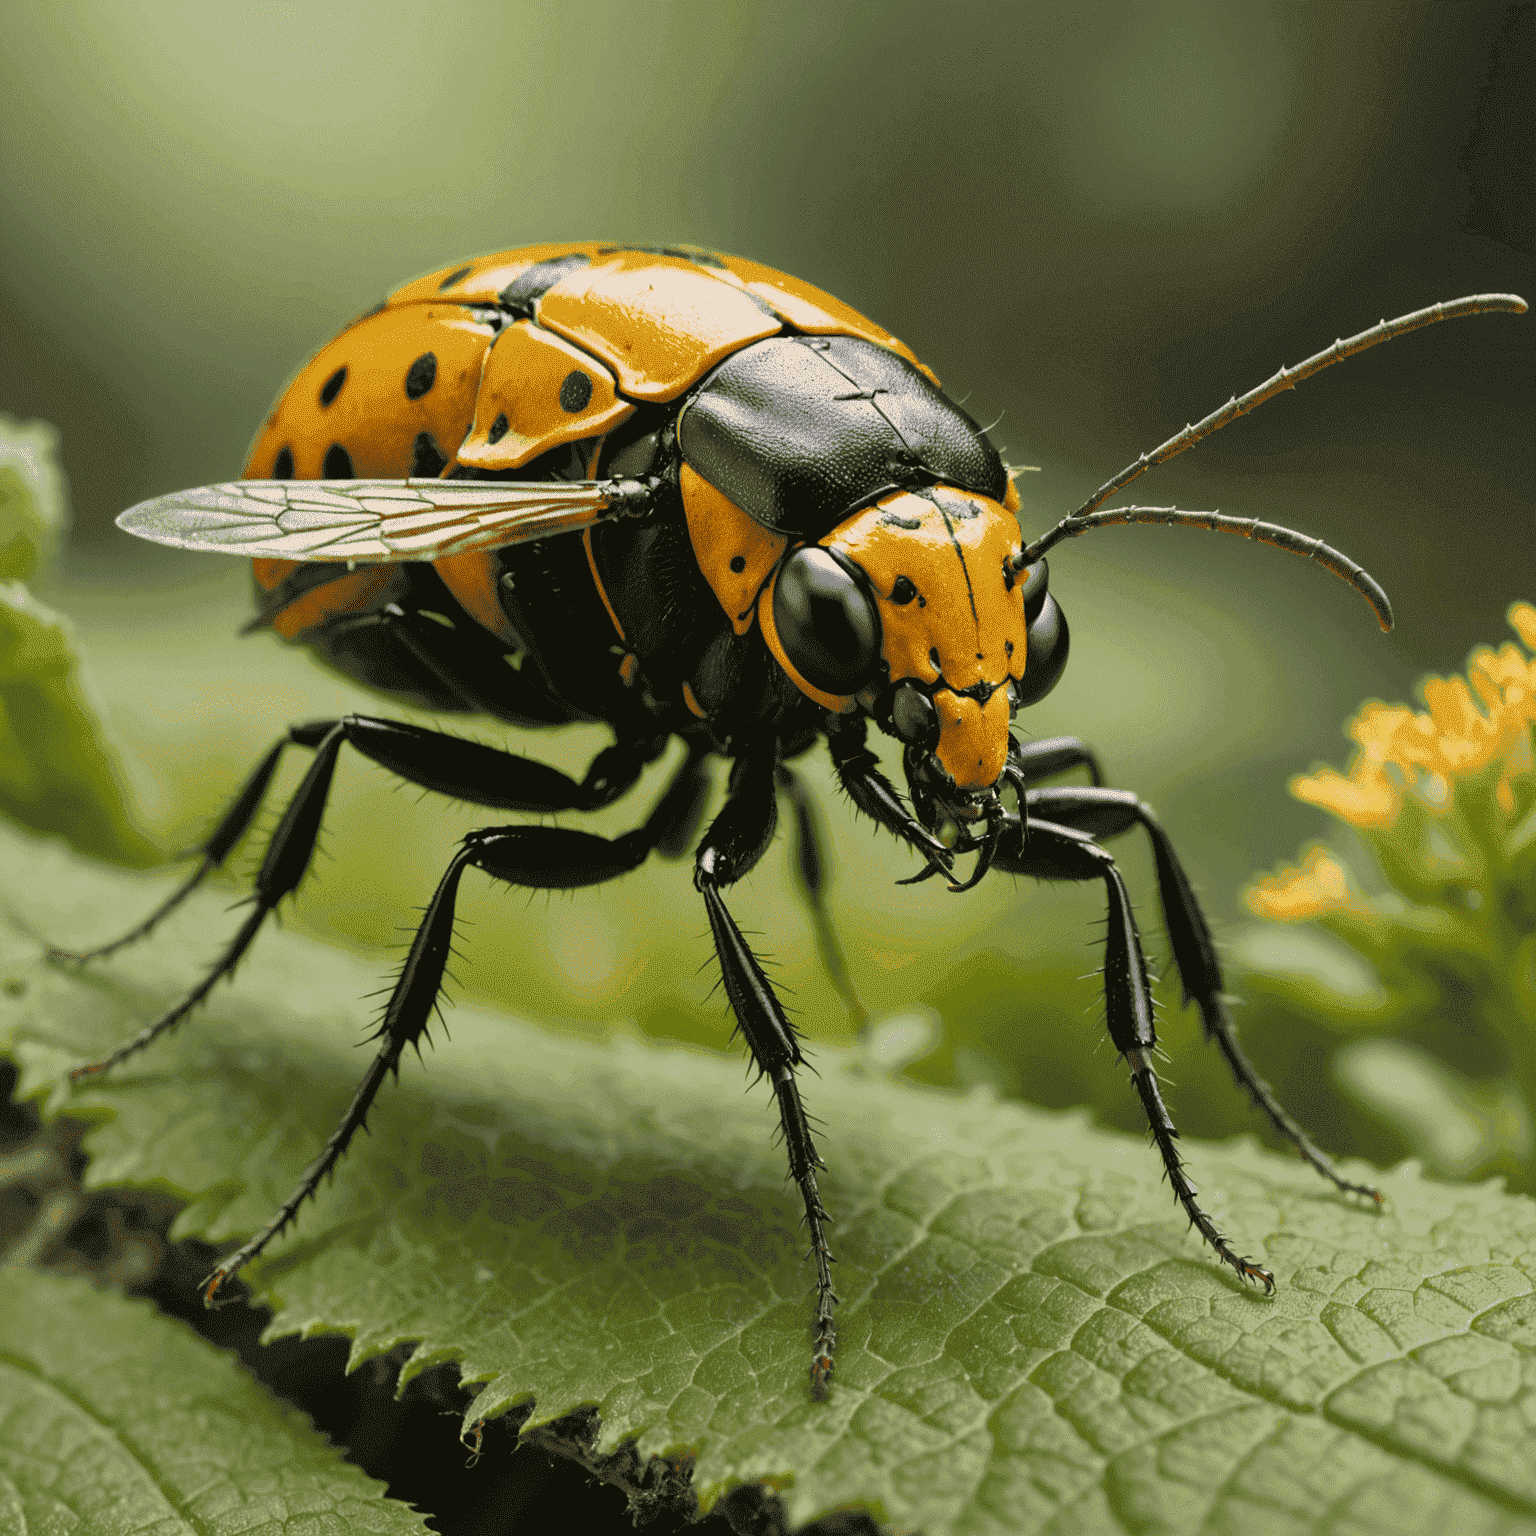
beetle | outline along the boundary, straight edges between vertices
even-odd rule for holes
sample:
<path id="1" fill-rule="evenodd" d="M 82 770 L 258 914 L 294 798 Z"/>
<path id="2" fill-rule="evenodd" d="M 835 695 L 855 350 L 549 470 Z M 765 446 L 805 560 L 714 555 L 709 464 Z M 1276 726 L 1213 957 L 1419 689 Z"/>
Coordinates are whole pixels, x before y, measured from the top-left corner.
<path id="1" fill-rule="evenodd" d="M 143 936 L 225 859 L 252 823 L 288 745 L 314 754 L 262 857 L 249 914 L 210 972 L 174 1007 L 76 1079 L 110 1069 L 180 1021 L 236 963 L 309 866 L 339 752 L 348 745 L 405 781 L 493 810 L 537 815 L 609 806 L 679 737 L 687 756 L 653 809 L 632 831 L 610 839 L 552 826 L 496 825 L 466 835 L 435 890 L 381 1019 L 378 1050 L 341 1125 L 274 1217 L 202 1282 L 206 1302 L 285 1228 L 345 1151 L 405 1048 L 420 1041 L 440 992 L 461 878 L 470 868 L 521 888 L 572 889 L 620 877 L 654 853 L 678 857 L 698 836 L 711 756 L 730 762 L 726 801 L 695 846 L 693 872 L 739 1033 L 774 1093 L 816 1269 L 811 1382 L 824 1391 L 833 1370 L 835 1299 L 816 1144 L 800 1092 L 801 1042 L 723 894 L 758 862 L 775 833 L 781 797 L 798 827 L 800 880 L 836 981 L 850 993 L 823 900 L 815 815 L 793 762 L 823 740 L 852 805 L 916 853 L 915 881 L 938 877 L 962 893 L 991 870 L 1103 885 L 1108 917 L 1104 978 L 1107 1032 L 1128 1066 L 1175 1197 L 1217 1257 L 1243 1279 L 1273 1290 L 1271 1273 L 1236 1251 L 1197 1202 L 1158 1084 L 1150 975 L 1125 884 L 1102 840 L 1140 827 L 1152 842 L 1161 907 L 1185 996 L 1258 1108 L 1337 1189 L 1379 1201 L 1377 1191 L 1344 1178 L 1283 1109 L 1238 1046 L 1209 928 L 1169 837 L 1137 794 L 1107 787 L 1096 756 L 1079 739 L 1021 740 L 1012 722 L 1057 683 L 1069 654 L 1069 627 L 1049 583 L 1047 548 L 1105 523 L 1155 521 L 1240 533 L 1310 557 L 1358 587 L 1389 628 L 1387 597 L 1359 566 L 1325 544 L 1269 523 L 1168 508 L 1099 508 L 1141 472 L 1342 357 L 1435 319 L 1525 305 L 1511 296 L 1479 295 L 1381 324 L 1276 376 L 1135 462 L 1041 539 L 1023 544 L 1014 481 L 992 442 L 903 343 L 827 293 L 754 262 L 705 250 L 587 243 L 532 246 L 459 263 L 406 284 L 332 340 L 294 377 L 256 438 L 241 481 L 161 497 L 124 512 L 119 526 L 160 543 L 251 557 L 259 607 L 249 629 L 269 629 L 372 688 L 436 713 L 484 713 L 516 728 L 602 721 L 615 736 L 579 782 L 536 760 L 381 716 L 351 715 L 292 726 L 258 764 L 201 850 L 199 866 L 161 907 L 115 944 L 55 957 L 82 962 Z M 898 791 L 867 742 L 869 723 L 898 743 L 906 784 Z M 1041 785 L 1071 768 L 1085 771 L 1089 785 Z"/>

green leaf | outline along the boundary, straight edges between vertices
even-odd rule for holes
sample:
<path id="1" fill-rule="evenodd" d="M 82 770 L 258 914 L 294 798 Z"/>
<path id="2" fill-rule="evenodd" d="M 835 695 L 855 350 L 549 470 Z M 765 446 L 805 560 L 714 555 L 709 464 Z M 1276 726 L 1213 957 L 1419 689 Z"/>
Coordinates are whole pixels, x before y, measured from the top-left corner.
<path id="1" fill-rule="evenodd" d="M 387 1499 L 383 1487 L 346 1462 L 297 1410 L 278 1404 L 236 1361 L 144 1303 L 93 1288 L 87 1281 L 25 1270 L 7 1270 L 0 1316 L 0 1528 L 8 1532 L 72 1532 L 82 1536 L 190 1533 L 213 1536 L 301 1530 L 380 1533 L 425 1532 L 426 1524 L 405 1504 Z"/>
<path id="2" fill-rule="evenodd" d="M 1536 1532 L 1536 1294 L 1536 1204 L 1498 1189 L 1433 1185 L 1408 1167 L 1381 1178 L 1392 1204 L 1380 1216 L 1339 1198 L 1300 1164 L 1245 1143 L 1187 1148 L 1207 1206 L 1240 1247 L 1276 1270 L 1273 1300 L 1242 1287 L 1184 1228 L 1145 1141 L 1093 1129 L 1081 1114 L 1055 1114 L 863 1074 L 854 1055 L 822 1049 L 805 1084 L 810 1111 L 821 1119 L 842 1304 L 838 1377 L 826 1403 L 807 1390 L 811 1280 L 765 1087 L 746 1087 L 740 1062 L 620 1037 L 598 1045 L 460 1007 L 423 1067 L 409 1059 L 335 1179 L 250 1277 L 277 1334 L 341 1332 L 357 1362 L 415 1340 L 407 1375 L 449 1360 L 482 1387 L 469 1419 L 521 1405 L 531 1426 L 595 1408 L 598 1434 L 585 1456 L 640 1471 L 649 1455 L 696 1459 L 693 1482 L 705 1508 L 732 1484 L 762 1480 L 780 1493 L 791 1525 L 848 1504 L 924 1532 L 1142 1531 Z M 0 939 L 0 1029 L 24 1067 L 24 1088 L 91 1119 L 89 1183 L 168 1187 L 189 1201 L 177 1231 L 218 1240 L 252 1231 L 290 1187 L 341 1115 L 369 1057 L 362 1041 L 385 962 L 362 963 L 286 934 L 265 934 L 238 979 L 172 1037 L 71 1098 L 62 1087 L 66 1067 L 115 1043 L 182 992 L 235 924 L 218 902 L 200 902 L 146 943 L 79 975 L 39 960 L 38 941 L 13 924 Z M 0 833 L 0 855 L 32 931 L 75 943 L 126 927 L 164 893 L 164 882 L 89 868 L 60 851 Z"/>
<path id="3" fill-rule="evenodd" d="M 0 813 L 42 832 L 59 832 L 84 851 L 138 866 L 156 862 L 160 855 L 129 814 L 123 764 L 85 670 L 73 627 L 34 596 L 24 584 L 45 563 L 68 520 L 64 481 L 56 460 L 57 433 L 44 422 L 19 423 L 0 412 Z"/>
<path id="4" fill-rule="evenodd" d="M 127 808 L 122 766 L 85 673 L 80 650 L 69 622 L 38 601 L 21 582 L 0 583 L 0 812 L 35 830 L 65 834 L 77 847 L 130 864 L 157 862 L 161 855 L 133 823 Z"/>
<path id="5" fill-rule="evenodd" d="M 57 459 L 58 433 L 50 424 L 38 420 L 22 423 L 0 411 L 0 581 L 28 580 L 46 563 L 68 523 L 68 508 L 63 475 Z"/>

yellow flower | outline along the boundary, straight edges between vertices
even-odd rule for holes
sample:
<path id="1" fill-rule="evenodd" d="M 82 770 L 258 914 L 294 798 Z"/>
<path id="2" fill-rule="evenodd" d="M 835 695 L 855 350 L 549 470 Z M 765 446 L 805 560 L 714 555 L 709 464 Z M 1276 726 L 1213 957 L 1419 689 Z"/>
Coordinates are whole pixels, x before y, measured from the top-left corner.
<path id="1" fill-rule="evenodd" d="M 1376 764 L 1371 764 L 1362 756 L 1357 761 L 1348 778 L 1332 769 L 1324 769 L 1315 774 L 1297 778 L 1291 782 L 1291 792 L 1296 798 L 1318 806 L 1356 826 L 1371 827 L 1390 825 L 1396 819 L 1400 804 L 1400 792 Z"/>
<path id="2" fill-rule="evenodd" d="M 1496 787 L 1497 801 L 1507 815 L 1514 810 L 1513 779 L 1532 770 L 1530 725 L 1536 718 L 1536 660 L 1528 660 L 1515 645 L 1507 643 L 1498 650 L 1482 647 L 1469 659 L 1468 678 L 1428 679 L 1423 686 L 1426 712 L 1374 702 L 1366 704 L 1348 729 L 1360 747 L 1346 777 L 1329 768 L 1292 780 L 1291 793 L 1362 829 L 1390 826 L 1400 812 L 1404 788 L 1413 788 L 1429 810 L 1442 811 L 1449 806 L 1455 781 L 1501 760 L 1504 766 Z M 1508 621 L 1529 650 L 1536 651 L 1536 606 L 1518 602 L 1509 609 Z"/>
<path id="3" fill-rule="evenodd" d="M 1303 868 L 1282 869 L 1278 875 L 1259 880 L 1245 892 L 1245 901 L 1257 916 L 1295 923 L 1329 911 L 1344 910 L 1369 912 L 1368 903 L 1349 889 L 1346 870 L 1322 845 L 1314 845 L 1303 855 Z"/>

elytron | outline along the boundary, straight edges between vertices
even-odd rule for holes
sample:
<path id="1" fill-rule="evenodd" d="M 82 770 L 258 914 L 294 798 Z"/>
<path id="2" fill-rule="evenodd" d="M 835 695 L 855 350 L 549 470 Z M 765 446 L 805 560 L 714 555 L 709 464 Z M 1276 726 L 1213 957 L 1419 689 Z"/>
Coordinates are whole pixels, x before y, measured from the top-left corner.
<path id="1" fill-rule="evenodd" d="M 687 755 L 664 793 L 633 830 L 611 839 L 553 826 L 495 825 L 467 834 L 432 897 L 378 1028 L 378 1050 L 343 1121 L 274 1217 L 203 1282 L 207 1301 L 283 1230 L 341 1157 L 405 1048 L 421 1038 L 441 989 L 461 877 L 471 868 L 514 886 L 573 890 L 693 848 L 693 872 L 739 1032 L 774 1093 L 816 1267 L 811 1380 L 822 1391 L 833 1373 L 835 1297 L 815 1141 L 800 1094 L 798 1037 L 724 897 L 771 843 L 782 798 L 798 830 L 800 880 L 827 953 L 842 970 L 823 901 L 815 816 L 794 763 L 823 740 L 852 805 L 912 850 L 915 874 L 965 892 L 994 868 L 1045 879 L 1102 882 L 1108 918 L 1103 977 L 1108 1035 L 1127 1064 L 1176 1199 L 1223 1264 L 1272 1291 L 1271 1273 L 1232 1248 L 1196 1200 L 1157 1081 L 1150 977 L 1125 883 L 1103 840 L 1141 827 L 1152 843 L 1161 908 L 1185 999 L 1264 1115 L 1340 1191 L 1380 1198 L 1340 1175 L 1283 1109 L 1238 1047 L 1212 936 L 1176 852 L 1149 807 L 1132 792 L 1105 787 L 1097 758 L 1076 738 L 1030 740 L 1013 724 L 1060 679 L 1070 642 L 1043 555 L 1059 541 L 1111 522 L 1161 521 L 1239 533 L 1306 555 L 1358 587 L 1389 628 L 1387 597 L 1358 565 L 1322 543 L 1271 524 L 1208 513 L 1100 505 L 1137 476 L 1285 388 L 1374 343 L 1445 317 L 1526 307 L 1515 296 L 1477 295 L 1386 322 L 1307 359 L 1142 456 L 1042 538 L 1023 543 L 1012 477 L 990 440 L 903 343 L 823 291 L 753 262 L 700 250 L 581 243 L 529 247 L 468 261 L 405 284 L 320 351 L 292 380 L 257 437 L 241 481 L 164 496 L 123 513 L 121 527 L 164 544 L 252 557 L 259 609 L 254 621 L 383 693 L 436 713 L 482 713 L 519 728 L 602 721 L 614 735 L 580 782 L 538 761 L 396 720 L 355 714 L 293 726 L 264 756 L 204 846 L 198 868 L 161 908 L 114 945 L 60 957 L 84 961 L 145 934 L 229 854 L 250 826 L 289 744 L 314 754 L 263 855 L 248 916 L 213 968 L 176 1006 L 78 1078 L 107 1070 L 179 1022 L 237 962 L 309 865 L 338 756 L 347 744 L 406 781 L 492 810 L 533 815 L 604 808 L 626 793 L 677 736 Z M 730 763 L 725 804 L 699 836 L 712 756 Z M 866 740 L 871 723 L 899 748 L 905 785 L 897 789 Z M 1090 784 L 1042 784 L 1074 769 Z"/>

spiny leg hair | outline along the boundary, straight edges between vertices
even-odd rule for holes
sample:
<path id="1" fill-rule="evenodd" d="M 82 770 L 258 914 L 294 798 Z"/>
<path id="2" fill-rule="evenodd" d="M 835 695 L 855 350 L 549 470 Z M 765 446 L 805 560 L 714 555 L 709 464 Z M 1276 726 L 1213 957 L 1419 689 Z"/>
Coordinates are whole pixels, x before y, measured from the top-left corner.
<path id="1" fill-rule="evenodd" d="M 800 1191 L 816 1270 L 817 1289 L 810 1375 L 814 1391 L 825 1394 L 833 1372 L 836 1337 L 834 1310 L 837 1300 L 831 1277 L 832 1256 L 825 1232 L 830 1219 L 821 1199 L 816 1174 L 825 1167 L 815 1147 L 793 1069 L 804 1062 L 796 1034 L 764 972 L 728 910 L 720 892 L 753 868 L 771 841 L 777 822 L 775 787 L 777 752 L 770 746 L 735 761 L 727 802 L 710 826 L 695 855 L 695 886 L 704 900 L 725 989 L 737 1023 L 759 1071 L 771 1081 L 778 1105 L 791 1176 Z"/>
<path id="2" fill-rule="evenodd" d="M 352 715 L 292 727 L 257 766 L 203 847 L 201 865 L 177 892 L 129 934 L 97 950 L 57 956 L 75 963 L 105 955 L 146 934 L 187 897 L 239 842 L 259 810 L 285 746 L 292 744 L 312 749 L 316 754 L 270 840 L 254 884 L 252 912 L 205 978 L 172 1008 L 102 1060 L 73 1068 L 72 1081 L 94 1076 L 132 1056 L 179 1023 L 243 957 L 268 914 L 300 884 L 311 862 L 340 749 L 347 743 L 402 779 L 450 797 L 493 808 L 539 812 L 594 809 L 612 802 L 636 781 L 642 768 L 665 748 L 665 738 L 625 741 L 598 753 L 581 785 L 547 765 L 451 735 L 377 717 Z"/>
<path id="3" fill-rule="evenodd" d="M 1026 828 L 1023 820 L 1011 824 L 999 844 L 995 866 L 1047 880 L 1102 881 L 1106 891 L 1108 919 L 1103 973 L 1107 1028 L 1113 1044 L 1128 1064 L 1172 1190 L 1196 1231 L 1242 1280 L 1259 1282 L 1270 1293 L 1275 1285 L 1270 1271 L 1237 1254 L 1198 1202 L 1196 1187 L 1187 1175 L 1177 1145 L 1178 1133 L 1163 1101 L 1152 1059 L 1156 1038 L 1150 977 L 1126 887 L 1113 857 L 1088 832 L 1030 817 Z"/>
<path id="4" fill-rule="evenodd" d="M 456 898 L 464 870 L 474 868 L 508 884 L 532 889 L 574 889 L 611 880 L 639 866 L 653 849 L 675 835 L 679 817 L 689 813 L 695 796 L 678 788 L 695 765 L 691 756 L 643 826 L 612 840 L 572 830 L 542 827 L 509 827 L 484 829 L 468 834 L 441 879 L 417 932 L 374 1037 L 382 1043 L 340 1125 L 267 1224 L 201 1282 L 205 1303 L 212 1306 L 224 1284 L 292 1223 L 301 1207 L 333 1169 L 361 1128 L 385 1076 L 398 1073 L 399 1060 L 407 1046 L 418 1046 L 439 998 L 452 941 Z"/>
<path id="5" fill-rule="evenodd" d="M 1210 928 L 1170 839 L 1149 806 L 1131 791 L 1080 787 L 1029 790 L 1025 798 L 1029 814 L 1101 838 L 1120 835 L 1140 825 L 1148 834 L 1154 856 L 1161 907 L 1186 1006 L 1193 1001 L 1200 1010 L 1205 1038 L 1218 1046 L 1237 1081 L 1280 1134 L 1287 1138 L 1318 1173 L 1332 1182 L 1341 1192 L 1366 1196 L 1379 1205 L 1384 1199 L 1375 1188 L 1346 1179 L 1284 1108 L 1242 1050 L 1224 998 L 1224 980 Z"/>

